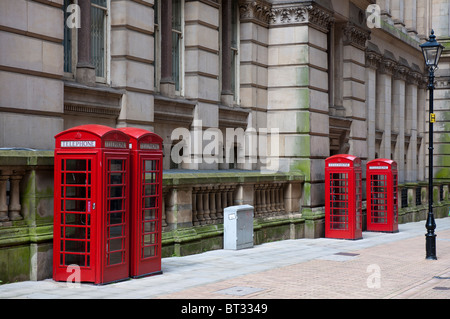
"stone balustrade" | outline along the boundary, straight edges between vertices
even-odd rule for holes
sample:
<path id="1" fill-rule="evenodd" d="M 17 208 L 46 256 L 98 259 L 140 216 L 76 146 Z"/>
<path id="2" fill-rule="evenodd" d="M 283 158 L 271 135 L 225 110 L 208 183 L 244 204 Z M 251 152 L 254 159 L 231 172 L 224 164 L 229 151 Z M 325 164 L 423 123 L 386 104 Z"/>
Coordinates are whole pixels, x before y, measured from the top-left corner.
<path id="1" fill-rule="evenodd" d="M 184 171 L 175 170 L 165 172 L 164 177 L 163 194 L 164 198 L 163 219 L 162 225 L 164 230 L 169 230 L 187 227 L 218 224 L 223 223 L 223 211 L 226 207 L 235 205 L 248 204 L 253 206 L 255 210 L 255 218 L 263 219 L 268 217 L 277 218 L 285 217 L 290 213 L 300 213 L 301 187 L 303 180 L 303 175 L 294 173 L 288 174 L 282 173 L 264 174 L 254 171 L 215 171 L 211 172 L 205 171 Z"/>
<path id="2" fill-rule="evenodd" d="M 21 210 L 20 196 L 20 192 L 19 185 L 22 179 L 25 172 L 24 170 L 8 169 L 2 169 L 0 172 L 0 226 L 8 226 L 12 225 L 12 221 L 22 220 L 23 218 Z"/>
<path id="3" fill-rule="evenodd" d="M 197 171 L 189 170 L 170 170 L 163 173 L 163 201 L 162 206 L 163 256 L 192 254 L 222 247 L 223 227 L 223 212 L 225 207 L 246 204 L 254 206 L 254 235 L 256 244 L 274 240 L 300 238 L 305 237 L 307 225 L 306 216 L 302 211 L 304 176 L 300 173 L 275 173 L 267 174 L 256 171 L 234 170 Z M 0 259 L 7 262 L 0 268 L 0 277 L 15 280 L 37 280 L 51 277 L 52 265 L 53 211 L 53 151 L 34 151 L 0 150 Z M 398 189 L 399 223 L 424 220 L 428 209 L 428 182 L 399 184 Z M 450 203 L 450 181 L 438 181 L 433 186 L 433 205 L 436 218 L 448 216 Z M 25 265 L 21 268 L 14 267 L 18 263 Z"/>

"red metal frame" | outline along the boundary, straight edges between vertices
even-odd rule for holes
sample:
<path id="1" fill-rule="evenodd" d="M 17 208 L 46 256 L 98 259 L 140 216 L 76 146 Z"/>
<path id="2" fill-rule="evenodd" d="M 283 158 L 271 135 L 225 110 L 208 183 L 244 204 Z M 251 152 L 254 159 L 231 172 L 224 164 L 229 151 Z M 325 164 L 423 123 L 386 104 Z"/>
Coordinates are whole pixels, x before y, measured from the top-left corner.
<path id="1" fill-rule="evenodd" d="M 397 163 L 389 159 L 375 159 L 367 163 L 366 168 L 366 185 L 367 207 L 367 231 L 394 232 L 398 232 L 398 178 Z"/>
<path id="2" fill-rule="evenodd" d="M 57 281 L 66 281 L 78 277 L 81 282 L 91 282 L 98 284 L 116 281 L 128 278 L 129 268 L 128 216 L 129 212 L 128 204 L 129 166 L 130 152 L 128 148 L 129 137 L 120 131 L 101 125 L 81 125 L 55 135 L 54 214 L 53 278 Z M 110 184 L 113 173 L 116 179 L 121 177 L 121 183 L 117 185 Z M 120 164 L 120 171 L 111 170 L 111 165 L 115 161 Z M 73 265 L 79 267 L 79 274 L 72 274 Z M 119 229 L 116 225 L 122 228 L 119 236 L 110 231 Z M 119 217 L 121 222 L 115 224 Z"/>
<path id="3" fill-rule="evenodd" d="M 163 156 L 162 145 L 162 138 L 156 134 L 143 129 L 128 127 L 124 127 L 119 129 L 130 136 L 131 154 L 132 163 L 131 168 L 131 179 L 132 183 L 131 196 L 131 235 L 130 240 L 131 244 L 130 253 L 130 276 L 135 278 L 143 276 L 161 274 L 161 223 L 163 198 L 162 195 L 162 160 Z"/>
<path id="4" fill-rule="evenodd" d="M 355 156 L 344 154 L 340 154 L 329 157 L 325 161 L 325 237 L 329 238 L 352 239 L 358 239 L 362 238 L 362 182 L 361 159 Z"/>

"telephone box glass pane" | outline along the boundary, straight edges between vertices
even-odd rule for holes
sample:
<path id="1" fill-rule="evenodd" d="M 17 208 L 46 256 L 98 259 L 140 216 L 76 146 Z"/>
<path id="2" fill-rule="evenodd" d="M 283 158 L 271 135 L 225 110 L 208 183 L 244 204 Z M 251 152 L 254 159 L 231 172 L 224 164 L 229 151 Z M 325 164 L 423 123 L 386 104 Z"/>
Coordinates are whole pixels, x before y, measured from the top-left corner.
<path id="1" fill-rule="evenodd" d="M 142 174 L 142 206 L 141 223 L 142 223 L 140 240 L 141 244 L 141 257 L 142 259 L 156 256 L 157 251 L 156 247 L 157 243 L 157 216 L 159 205 L 159 197 L 158 178 L 160 173 L 158 170 L 159 164 L 159 160 L 155 159 L 150 160 L 143 160 L 142 166 L 144 170 Z"/>
<path id="2" fill-rule="evenodd" d="M 398 184 L 397 175 L 395 172 L 393 175 L 393 208 L 394 224 L 397 224 L 398 222 L 398 188 L 397 190 Z"/>
<path id="3" fill-rule="evenodd" d="M 348 186 L 348 173 L 330 173 L 330 228 L 334 230 L 344 230 L 348 229 L 348 201 L 349 195 Z"/>
<path id="4" fill-rule="evenodd" d="M 356 209 L 356 214 L 355 219 L 356 227 L 357 231 L 362 229 L 362 188 L 361 177 L 361 173 L 356 173 L 355 176 L 355 181 Z"/>
<path id="5" fill-rule="evenodd" d="M 107 181 L 108 181 L 107 188 L 107 220 L 106 243 L 107 265 L 120 264 L 124 262 L 125 240 L 125 233 L 124 229 L 126 221 L 125 219 L 126 209 L 126 195 L 125 174 L 126 160 L 122 159 L 108 159 L 107 174 L 108 174 Z"/>
<path id="6" fill-rule="evenodd" d="M 61 242 L 60 246 L 61 252 L 61 256 L 60 261 L 61 265 L 68 266 L 75 263 L 81 267 L 90 267 L 90 244 L 91 220 L 90 216 L 92 199 L 90 186 L 91 176 L 91 159 L 82 158 L 84 159 L 61 159 L 61 215 L 60 213 L 61 220 L 60 224 Z"/>
<path id="7" fill-rule="evenodd" d="M 370 191 L 371 219 L 371 223 L 378 224 L 387 224 L 387 211 L 388 207 L 387 188 L 387 175 L 383 174 L 373 174 L 370 183 Z"/>

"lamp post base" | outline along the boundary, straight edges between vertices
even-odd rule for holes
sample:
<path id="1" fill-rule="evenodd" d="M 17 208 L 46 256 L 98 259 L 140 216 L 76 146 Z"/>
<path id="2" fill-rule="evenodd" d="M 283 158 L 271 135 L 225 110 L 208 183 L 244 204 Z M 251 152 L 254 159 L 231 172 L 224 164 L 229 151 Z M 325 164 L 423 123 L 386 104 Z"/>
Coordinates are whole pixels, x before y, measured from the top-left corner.
<path id="1" fill-rule="evenodd" d="M 431 208 L 428 214 L 426 224 L 427 233 L 425 234 L 426 240 L 426 259 L 432 260 L 436 260 L 437 259 L 436 254 L 436 237 L 435 230 L 436 226 L 433 213 Z"/>
<path id="2" fill-rule="evenodd" d="M 426 259 L 431 260 L 437 260 L 436 253 L 436 235 L 434 234 L 427 234 L 425 235 L 426 239 Z"/>

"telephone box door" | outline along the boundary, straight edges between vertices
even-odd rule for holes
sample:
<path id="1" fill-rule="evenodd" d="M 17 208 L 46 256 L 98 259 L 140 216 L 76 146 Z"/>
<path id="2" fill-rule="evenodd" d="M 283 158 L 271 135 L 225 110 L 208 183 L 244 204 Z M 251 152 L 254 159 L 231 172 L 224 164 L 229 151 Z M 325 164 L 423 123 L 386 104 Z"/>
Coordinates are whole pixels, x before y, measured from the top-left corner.
<path id="1" fill-rule="evenodd" d="M 135 240 L 137 244 L 134 248 L 138 250 L 135 253 L 138 261 L 136 265 L 135 274 L 139 275 L 157 273 L 161 273 L 161 240 L 162 182 L 162 162 L 160 156 L 153 156 L 146 154 L 139 154 L 139 161 L 141 176 L 139 180 L 139 192 L 141 200 L 139 202 L 139 209 L 137 227 Z"/>
<path id="2" fill-rule="evenodd" d="M 128 182 L 129 160 L 128 155 L 105 153 L 104 168 L 104 173 L 103 175 L 105 188 L 104 199 L 103 203 L 107 203 L 104 208 L 103 223 L 100 223 L 101 231 L 103 238 L 101 250 L 102 251 L 103 277 L 103 282 L 111 282 L 128 277 L 129 271 L 129 242 L 128 238 L 129 228 Z"/>
<path id="3" fill-rule="evenodd" d="M 397 166 L 396 162 L 388 159 L 376 159 L 367 163 L 367 231 L 378 231 L 393 232 L 398 231 L 398 204 L 397 185 L 398 181 Z"/>
<path id="4" fill-rule="evenodd" d="M 80 277 L 87 281 L 95 281 L 95 271 L 96 249 L 94 249 L 97 234 L 94 228 L 96 224 L 96 216 L 95 211 L 98 200 L 98 193 L 95 187 L 96 183 L 96 154 L 63 154 L 56 157 L 55 164 L 56 170 L 55 179 L 54 196 L 55 200 L 54 211 L 55 224 L 54 235 L 54 251 L 54 279 L 64 281 L 73 276 L 72 272 L 79 271 Z M 72 271 L 68 271 L 68 267 L 72 267 Z"/>
<path id="5" fill-rule="evenodd" d="M 325 162 L 325 236 L 329 238 L 354 239 L 362 238 L 362 188 L 360 158 L 351 155 L 341 154 L 327 158 Z"/>

